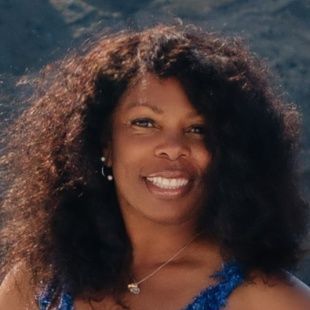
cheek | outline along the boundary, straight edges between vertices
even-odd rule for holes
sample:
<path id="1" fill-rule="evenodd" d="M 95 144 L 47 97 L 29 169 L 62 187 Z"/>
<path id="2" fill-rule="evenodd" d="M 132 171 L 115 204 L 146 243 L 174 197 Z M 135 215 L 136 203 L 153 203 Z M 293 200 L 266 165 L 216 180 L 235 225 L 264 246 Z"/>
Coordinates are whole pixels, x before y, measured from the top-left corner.
<path id="1" fill-rule="evenodd" d="M 196 163 L 197 163 L 202 171 L 208 170 L 207 169 L 210 164 L 212 160 L 212 154 L 208 151 L 204 145 L 198 145 L 200 146 L 196 146 L 193 150 L 193 152 L 195 159 Z"/>
<path id="2" fill-rule="evenodd" d="M 140 137 L 131 136 L 123 132 L 119 132 L 114 138 L 112 148 L 112 168 L 116 175 L 125 175 L 129 176 L 132 173 L 136 174 L 140 172 L 141 167 L 146 159 L 151 157 L 152 148 L 149 142 L 149 139 L 144 139 Z"/>

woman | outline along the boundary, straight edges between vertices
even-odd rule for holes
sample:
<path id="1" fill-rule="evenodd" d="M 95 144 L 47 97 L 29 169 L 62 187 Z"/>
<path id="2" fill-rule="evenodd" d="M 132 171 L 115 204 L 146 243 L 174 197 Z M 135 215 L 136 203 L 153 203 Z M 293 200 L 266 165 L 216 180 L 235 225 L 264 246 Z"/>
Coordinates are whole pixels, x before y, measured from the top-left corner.
<path id="1" fill-rule="evenodd" d="M 160 309 L 274 309 L 310 309 L 310 289 L 290 274 L 300 257 L 302 238 L 306 235 L 307 207 L 297 190 L 294 161 L 298 129 L 298 114 L 294 108 L 285 105 L 267 84 L 266 68 L 237 40 L 224 38 L 188 27 L 159 25 L 139 32 L 124 32 L 102 38 L 87 50 L 46 68 L 41 79 L 36 85 L 38 92 L 31 105 L 18 119 L 9 131 L 6 155 L 2 157 L 3 168 L 7 168 L 10 185 L 1 204 L 8 220 L 2 238 L 8 249 L 2 269 L 5 278 L 0 289 L 0 308 L 11 309 Z"/>

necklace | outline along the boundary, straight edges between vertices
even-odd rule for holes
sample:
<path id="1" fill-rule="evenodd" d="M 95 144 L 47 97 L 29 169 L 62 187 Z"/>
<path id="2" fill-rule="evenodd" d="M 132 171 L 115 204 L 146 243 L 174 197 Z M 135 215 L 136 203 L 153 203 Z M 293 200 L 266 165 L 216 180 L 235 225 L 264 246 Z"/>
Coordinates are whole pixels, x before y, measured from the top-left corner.
<path id="1" fill-rule="evenodd" d="M 129 283 L 128 286 L 127 286 L 130 293 L 137 295 L 140 293 L 140 289 L 139 285 L 151 277 L 158 272 L 169 263 L 186 248 L 201 234 L 201 232 L 197 234 L 188 242 L 172 256 L 165 262 L 162 264 L 152 272 L 151 273 L 140 280 L 135 282 Z"/>

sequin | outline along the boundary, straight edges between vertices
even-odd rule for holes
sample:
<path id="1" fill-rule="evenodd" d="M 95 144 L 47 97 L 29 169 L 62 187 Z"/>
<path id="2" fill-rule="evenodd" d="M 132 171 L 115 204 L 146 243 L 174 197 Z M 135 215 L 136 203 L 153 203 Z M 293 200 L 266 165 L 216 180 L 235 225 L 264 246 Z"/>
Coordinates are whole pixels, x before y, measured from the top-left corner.
<path id="1" fill-rule="evenodd" d="M 222 269 L 210 277 L 217 279 L 218 283 L 214 285 L 210 286 L 203 290 L 200 294 L 193 298 L 192 302 L 181 310 L 219 310 L 224 308 L 230 295 L 236 287 L 237 287 L 244 281 L 244 277 L 241 268 L 237 263 L 232 262 L 224 265 Z"/>
<path id="2" fill-rule="evenodd" d="M 224 264 L 220 270 L 211 276 L 213 278 L 217 280 L 217 284 L 208 287 L 203 290 L 196 296 L 192 300 L 192 302 L 180 310 L 219 310 L 224 308 L 230 295 L 236 287 L 237 287 L 244 281 L 244 277 L 241 266 L 235 262 L 231 262 Z M 49 305 L 51 304 L 51 300 L 55 290 L 49 287 L 38 299 L 39 310 L 48 310 Z M 73 300 L 70 294 L 63 292 L 57 310 L 74 310 Z"/>

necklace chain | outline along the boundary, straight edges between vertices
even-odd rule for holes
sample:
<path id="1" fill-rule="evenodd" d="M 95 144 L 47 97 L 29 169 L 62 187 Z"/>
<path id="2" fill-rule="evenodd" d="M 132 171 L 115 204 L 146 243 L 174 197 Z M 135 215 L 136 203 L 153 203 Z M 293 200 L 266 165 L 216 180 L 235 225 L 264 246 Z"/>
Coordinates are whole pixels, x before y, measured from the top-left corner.
<path id="1" fill-rule="evenodd" d="M 128 284 L 128 288 L 131 293 L 135 294 L 139 294 L 140 292 L 139 284 L 140 284 L 148 279 L 158 272 L 174 259 L 176 257 L 186 248 L 201 234 L 201 232 L 197 234 L 188 242 L 172 256 L 165 262 L 148 275 L 141 279 L 141 280 L 131 283 Z"/>

